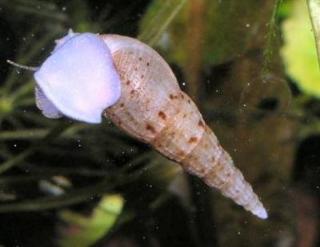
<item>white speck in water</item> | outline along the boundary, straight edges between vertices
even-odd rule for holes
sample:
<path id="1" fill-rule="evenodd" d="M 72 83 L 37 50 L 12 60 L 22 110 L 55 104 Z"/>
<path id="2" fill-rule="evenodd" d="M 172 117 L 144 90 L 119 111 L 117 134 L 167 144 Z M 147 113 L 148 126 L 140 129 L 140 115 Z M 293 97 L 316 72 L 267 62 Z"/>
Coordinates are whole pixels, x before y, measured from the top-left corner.
<path id="1" fill-rule="evenodd" d="M 251 85 L 249 81 L 247 84 L 247 86 L 250 86 Z"/>
<path id="2" fill-rule="evenodd" d="M 64 7 L 63 5 L 62 10 L 64 13 L 67 9 L 67 7 L 65 6 Z"/>
<path id="3" fill-rule="evenodd" d="M 13 144 L 13 148 L 14 146 L 16 149 L 17 145 L 18 144 Z"/>
<path id="4" fill-rule="evenodd" d="M 170 44 L 170 40 L 171 40 L 168 32 L 163 32 L 160 39 L 159 43 L 164 49 L 168 49 L 168 48 Z"/>
<path id="5" fill-rule="evenodd" d="M 241 235 L 241 232 L 239 231 L 236 233 L 239 235 Z"/>
<path id="6" fill-rule="evenodd" d="M 82 147 L 81 140 L 79 139 L 77 140 L 78 144 L 78 147 Z"/>
<path id="7" fill-rule="evenodd" d="M 251 26 L 248 22 L 245 26 L 248 28 Z"/>
<path id="8" fill-rule="evenodd" d="M 246 108 L 248 106 L 245 104 L 243 104 L 243 107 Z"/>
<path id="9" fill-rule="evenodd" d="M 186 86 L 186 82 L 182 82 L 182 86 Z"/>

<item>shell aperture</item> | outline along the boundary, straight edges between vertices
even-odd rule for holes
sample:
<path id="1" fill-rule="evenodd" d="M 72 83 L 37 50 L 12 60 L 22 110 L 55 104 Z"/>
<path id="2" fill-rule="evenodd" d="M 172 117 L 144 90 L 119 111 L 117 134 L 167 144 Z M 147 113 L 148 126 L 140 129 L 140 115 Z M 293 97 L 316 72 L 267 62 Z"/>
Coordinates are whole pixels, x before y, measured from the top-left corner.
<path id="1" fill-rule="evenodd" d="M 56 113 L 52 114 L 54 106 L 58 112 L 73 119 L 91 123 L 100 123 L 102 118 L 102 112 L 107 108 L 115 103 L 119 99 L 121 92 L 121 85 L 119 76 L 114 67 L 110 51 L 107 46 L 99 36 L 91 33 L 76 34 L 71 37 L 69 32 L 68 37 L 64 43 L 60 43 L 53 52 L 40 67 L 38 71 L 35 72 L 34 77 L 38 86 L 42 93 L 40 97 L 38 91 L 37 104 L 46 116 L 55 118 L 59 115 Z"/>

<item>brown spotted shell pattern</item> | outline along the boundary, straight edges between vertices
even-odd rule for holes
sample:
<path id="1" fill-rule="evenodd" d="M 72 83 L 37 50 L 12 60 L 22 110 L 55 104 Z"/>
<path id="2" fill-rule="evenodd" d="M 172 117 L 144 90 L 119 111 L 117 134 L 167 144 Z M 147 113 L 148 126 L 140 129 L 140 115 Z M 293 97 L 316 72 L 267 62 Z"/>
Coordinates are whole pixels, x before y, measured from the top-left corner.
<path id="1" fill-rule="evenodd" d="M 135 39 L 118 35 L 100 35 L 111 50 L 114 63 L 121 79 L 122 87 L 121 96 L 117 103 L 106 110 L 104 115 L 111 119 L 117 126 L 132 136 L 151 145 L 162 154 L 180 164 L 186 171 L 199 177 L 208 185 L 220 191 L 224 195 L 262 219 L 267 218 L 267 213 L 251 186 L 245 180 L 242 174 L 235 166 L 230 156 L 221 146 L 215 135 L 207 125 L 197 107 L 190 98 L 180 89 L 175 76 L 169 66 L 158 53 L 148 46 Z"/>

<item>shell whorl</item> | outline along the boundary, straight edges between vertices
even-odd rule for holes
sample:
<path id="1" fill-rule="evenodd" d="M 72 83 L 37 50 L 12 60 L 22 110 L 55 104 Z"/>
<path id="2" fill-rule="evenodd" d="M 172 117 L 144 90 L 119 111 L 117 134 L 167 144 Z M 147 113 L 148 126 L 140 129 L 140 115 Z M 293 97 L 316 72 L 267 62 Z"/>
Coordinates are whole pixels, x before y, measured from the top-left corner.
<path id="1" fill-rule="evenodd" d="M 184 169 L 190 173 L 200 177 L 206 184 L 219 190 L 224 195 L 251 212 L 261 218 L 267 218 L 267 214 L 263 206 L 249 184 L 244 179 L 242 174 L 233 164 L 231 157 L 220 145 L 215 135 L 205 123 L 199 110 L 190 98 L 180 89 L 175 76 L 168 65 L 157 52 L 148 46 L 135 39 L 118 35 L 101 35 L 111 52 L 117 70 L 120 76 L 122 87 L 121 97 L 117 103 L 106 110 L 105 115 L 110 118 L 116 125 L 132 136 L 151 145 L 164 155 L 182 165 Z"/>

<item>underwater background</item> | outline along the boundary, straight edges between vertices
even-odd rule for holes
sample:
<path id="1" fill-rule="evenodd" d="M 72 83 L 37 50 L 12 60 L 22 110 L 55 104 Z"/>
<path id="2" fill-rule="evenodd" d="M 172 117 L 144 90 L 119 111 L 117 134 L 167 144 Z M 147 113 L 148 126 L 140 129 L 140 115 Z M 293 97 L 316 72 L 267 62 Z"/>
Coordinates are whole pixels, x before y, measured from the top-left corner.
<path id="1" fill-rule="evenodd" d="M 124 0 L 0 0 L 0 246 L 104 246 L 108 247 L 165 246 L 203 247 L 210 246 L 296 246 L 303 247 L 320 246 L 320 99 L 320 75 L 317 48 L 320 44 L 320 3 L 316 0 L 138 0 L 134 1 Z M 148 146 L 132 138 L 117 128 L 107 118 L 99 125 L 85 124 L 65 118 L 57 120 L 45 118 L 35 106 L 33 72 L 17 68 L 7 63 L 7 59 L 30 66 L 40 66 L 55 46 L 54 41 L 66 35 L 70 28 L 76 32 L 113 33 L 134 37 L 148 44 L 158 51 L 170 65 L 176 75 L 181 87 L 195 101 L 207 122 L 260 198 L 269 213 L 268 220 L 260 220 L 204 184 L 199 179 L 184 172 L 179 166 L 165 158 Z"/>

